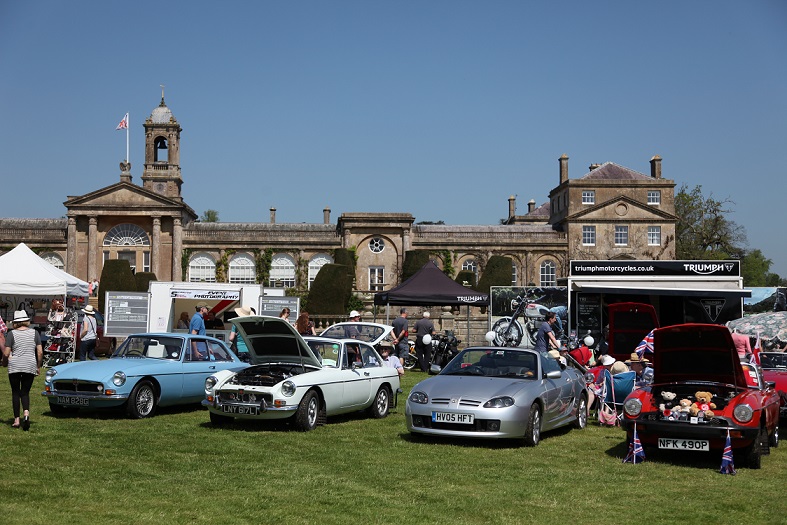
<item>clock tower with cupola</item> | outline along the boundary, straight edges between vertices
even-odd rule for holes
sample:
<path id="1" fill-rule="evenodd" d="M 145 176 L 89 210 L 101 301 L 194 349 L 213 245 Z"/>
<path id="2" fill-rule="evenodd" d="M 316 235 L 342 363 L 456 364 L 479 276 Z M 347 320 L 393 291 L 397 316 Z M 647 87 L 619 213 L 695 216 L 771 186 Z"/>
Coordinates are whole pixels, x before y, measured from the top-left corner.
<path id="1" fill-rule="evenodd" d="M 159 105 L 144 122 L 145 134 L 145 159 L 142 179 L 144 188 L 169 198 L 182 200 L 181 193 L 182 180 L 179 162 L 179 142 L 182 129 L 170 110 L 165 103 L 162 85 L 162 97 Z"/>

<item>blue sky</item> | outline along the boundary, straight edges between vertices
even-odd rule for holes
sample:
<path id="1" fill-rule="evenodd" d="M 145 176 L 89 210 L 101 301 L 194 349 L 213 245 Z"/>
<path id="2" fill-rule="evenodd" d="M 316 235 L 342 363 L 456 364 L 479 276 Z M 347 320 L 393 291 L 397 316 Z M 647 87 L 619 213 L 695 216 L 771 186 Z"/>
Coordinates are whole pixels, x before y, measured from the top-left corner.
<path id="1" fill-rule="evenodd" d="M 544 2 L 505 1 L 139 2 L 80 1 L 0 2 L 0 173 L 3 217 L 61 217 L 67 195 L 80 195 L 117 182 L 126 147 L 125 133 L 114 129 L 124 114 L 130 112 L 132 179 L 140 184 L 144 136 L 142 122 L 160 102 L 160 84 L 165 84 L 165 100 L 183 128 L 180 148 L 184 199 L 197 213 L 216 208 L 222 221 L 269 221 L 269 207 L 277 207 L 277 222 L 322 222 L 322 208 L 331 207 L 334 222 L 342 212 L 410 212 L 420 221 L 443 221 L 452 224 L 495 224 L 507 214 L 508 195 L 517 195 L 518 213 L 524 213 L 527 201 L 547 202 L 549 190 L 558 183 L 558 156 L 568 154 L 570 178 L 582 177 L 590 164 L 610 161 L 647 174 L 652 155 L 663 157 L 663 175 L 681 185 L 702 185 L 704 194 L 734 201 L 730 218 L 746 228 L 751 248 L 760 248 L 774 263 L 771 270 L 787 277 L 787 237 L 783 229 L 787 208 L 787 3 L 782 1 Z"/>

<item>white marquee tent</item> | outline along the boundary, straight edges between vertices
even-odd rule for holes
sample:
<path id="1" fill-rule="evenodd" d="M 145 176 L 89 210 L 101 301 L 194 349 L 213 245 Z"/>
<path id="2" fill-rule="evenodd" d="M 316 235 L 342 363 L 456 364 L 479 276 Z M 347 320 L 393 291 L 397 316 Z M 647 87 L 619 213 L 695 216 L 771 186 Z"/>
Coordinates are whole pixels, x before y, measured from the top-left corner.
<path id="1" fill-rule="evenodd" d="M 36 296 L 66 295 L 75 296 L 88 296 L 88 283 L 77 278 L 53 266 L 37 255 L 22 242 L 13 249 L 0 257 L 0 293 L 11 295 Z"/>

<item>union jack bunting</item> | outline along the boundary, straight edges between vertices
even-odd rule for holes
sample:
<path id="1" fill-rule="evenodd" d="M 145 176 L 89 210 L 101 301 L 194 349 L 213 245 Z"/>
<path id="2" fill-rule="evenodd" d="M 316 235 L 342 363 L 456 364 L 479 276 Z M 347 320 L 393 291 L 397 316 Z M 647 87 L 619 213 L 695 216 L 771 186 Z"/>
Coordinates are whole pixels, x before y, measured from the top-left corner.
<path id="1" fill-rule="evenodd" d="M 756 341 L 749 361 L 753 364 L 760 364 L 760 360 L 759 356 L 761 349 L 762 351 L 761 345 L 761 341 L 760 334 L 758 331 Z"/>
<path id="2" fill-rule="evenodd" d="M 628 462 L 636 464 L 638 462 L 645 462 L 645 456 L 644 449 L 639 439 L 635 423 L 631 442 L 629 443 L 629 447 L 627 455 L 623 460 L 623 464 Z"/>
<path id="3" fill-rule="evenodd" d="M 127 112 L 116 128 L 116 130 L 120 130 L 127 129 L 128 127 L 128 119 L 129 115 Z"/>
<path id="4" fill-rule="evenodd" d="M 639 344 L 635 349 L 635 351 L 640 359 L 646 353 L 654 354 L 654 330 L 651 330 Z"/>
<path id="5" fill-rule="evenodd" d="M 726 439 L 725 445 L 722 456 L 722 461 L 720 471 L 720 473 L 724 474 L 728 474 L 735 475 L 736 471 L 734 467 L 733 459 L 733 455 L 729 431 L 728 431 Z"/>

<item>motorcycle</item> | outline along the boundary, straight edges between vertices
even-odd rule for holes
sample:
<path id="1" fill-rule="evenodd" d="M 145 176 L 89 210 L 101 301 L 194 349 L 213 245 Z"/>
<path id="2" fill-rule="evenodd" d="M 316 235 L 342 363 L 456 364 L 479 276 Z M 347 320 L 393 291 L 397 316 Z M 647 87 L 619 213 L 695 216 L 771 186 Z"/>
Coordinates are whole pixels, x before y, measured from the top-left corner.
<path id="1" fill-rule="evenodd" d="M 409 346 L 409 351 L 407 355 L 405 355 L 404 360 L 403 366 L 405 370 L 412 370 L 418 367 L 418 360 L 415 351 L 415 342 L 412 340 L 408 340 Z"/>
<path id="2" fill-rule="evenodd" d="M 446 333 L 442 335 L 441 334 L 435 335 L 432 339 L 432 350 L 431 354 L 430 365 L 436 365 L 442 368 L 449 362 L 459 353 L 458 349 L 458 345 L 461 341 L 454 336 L 453 332 L 446 330 Z"/>
<path id="3" fill-rule="evenodd" d="M 527 301 L 519 294 L 515 299 L 511 300 L 512 316 L 506 316 L 497 320 L 492 327 L 494 337 L 491 342 L 496 346 L 507 347 L 519 347 L 525 335 L 527 335 L 529 347 L 535 346 L 538 331 L 546 315 L 551 309 L 537 303 Z M 563 340 L 566 336 L 561 328 L 563 321 L 560 311 L 556 313 L 560 322 L 555 333 L 556 339 Z M 521 316 L 525 321 L 524 327 L 519 320 Z"/>

